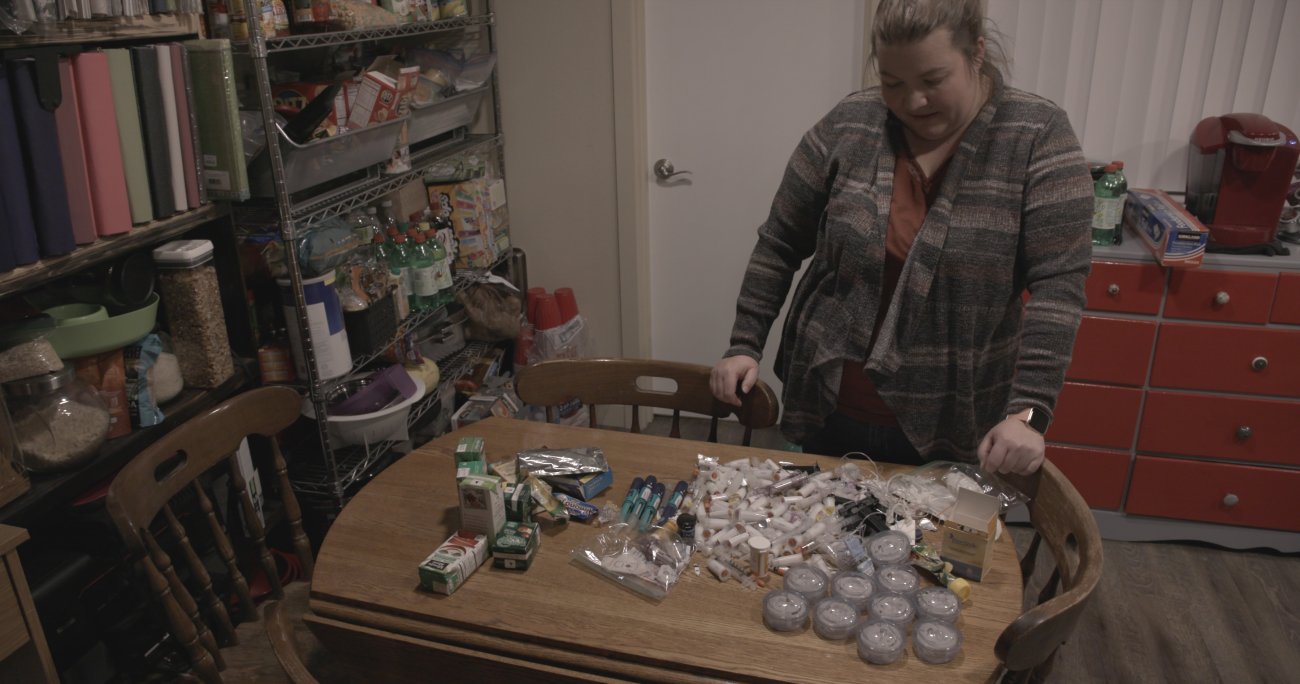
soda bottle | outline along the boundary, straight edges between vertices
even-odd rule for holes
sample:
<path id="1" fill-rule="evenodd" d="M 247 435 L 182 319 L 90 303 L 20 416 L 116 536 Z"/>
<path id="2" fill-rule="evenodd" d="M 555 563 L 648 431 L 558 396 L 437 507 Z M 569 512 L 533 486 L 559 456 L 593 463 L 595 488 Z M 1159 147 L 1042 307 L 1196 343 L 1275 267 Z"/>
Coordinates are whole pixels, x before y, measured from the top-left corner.
<path id="1" fill-rule="evenodd" d="M 405 235 L 398 234 L 393 239 L 388 256 L 389 271 L 398 276 L 401 282 L 401 296 L 408 302 L 410 309 L 418 309 L 414 304 L 415 299 L 410 267 L 410 255 L 406 243 Z"/>
<path id="2" fill-rule="evenodd" d="M 1126 183 L 1121 175 L 1117 173 L 1118 168 L 1114 162 L 1106 166 L 1102 176 L 1094 183 L 1094 210 L 1091 224 L 1092 232 L 1092 245 L 1113 245 L 1115 241 L 1115 234 L 1122 218 L 1122 213 L 1126 191 Z"/>
<path id="3" fill-rule="evenodd" d="M 434 262 L 435 276 L 438 292 L 436 299 L 439 305 L 448 305 L 454 300 L 454 284 L 451 269 L 451 260 L 441 241 L 437 238 L 434 230 L 427 228 L 424 234 L 426 242 L 430 249 Z"/>
<path id="4" fill-rule="evenodd" d="M 1121 199 L 1119 207 L 1119 219 L 1116 223 L 1113 244 L 1121 244 L 1123 231 L 1122 226 L 1123 211 L 1126 204 L 1127 196 L 1127 182 L 1124 172 L 1124 161 L 1111 161 L 1116 167 L 1116 175 L 1118 179 L 1118 189 Z"/>
<path id="5" fill-rule="evenodd" d="M 418 301 L 418 310 L 430 310 L 439 307 L 439 291 L 435 275 L 435 261 L 432 253 L 427 245 L 425 235 L 416 232 L 412 246 L 412 256 L 411 260 L 412 278 L 415 296 L 413 300 L 413 307 Z"/>

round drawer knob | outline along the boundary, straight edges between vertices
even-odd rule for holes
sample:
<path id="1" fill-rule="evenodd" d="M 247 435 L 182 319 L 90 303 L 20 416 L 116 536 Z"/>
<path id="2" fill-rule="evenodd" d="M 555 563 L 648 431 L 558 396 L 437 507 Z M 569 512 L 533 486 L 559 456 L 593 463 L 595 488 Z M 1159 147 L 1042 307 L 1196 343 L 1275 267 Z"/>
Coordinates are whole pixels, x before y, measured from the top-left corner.
<path id="1" fill-rule="evenodd" d="M 1263 371 L 1268 367 L 1269 363 L 1267 357 L 1259 356 L 1253 359 L 1250 366 L 1256 371 Z"/>
<path id="2" fill-rule="evenodd" d="M 1247 425 L 1243 425 L 1238 427 L 1236 433 L 1237 439 L 1244 440 L 1248 439 L 1252 436 L 1253 432 L 1251 427 Z"/>
<path id="3" fill-rule="evenodd" d="M 1236 505 L 1239 501 L 1239 497 L 1236 495 L 1231 493 L 1227 493 L 1223 499 L 1223 503 L 1225 507 L 1232 507 Z"/>
<path id="4" fill-rule="evenodd" d="M 1230 300 L 1229 294 L 1225 291 L 1220 291 L 1215 296 L 1213 301 L 1215 305 L 1221 307 L 1227 305 Z"/>
<path id="5" fill-rule="evenodd" d="M 1120 292 L 1120 287 L 1117 283 L 1113 283 L 1108 286 L 1107 293 L 1111 296 L 1118 296 Z"/>

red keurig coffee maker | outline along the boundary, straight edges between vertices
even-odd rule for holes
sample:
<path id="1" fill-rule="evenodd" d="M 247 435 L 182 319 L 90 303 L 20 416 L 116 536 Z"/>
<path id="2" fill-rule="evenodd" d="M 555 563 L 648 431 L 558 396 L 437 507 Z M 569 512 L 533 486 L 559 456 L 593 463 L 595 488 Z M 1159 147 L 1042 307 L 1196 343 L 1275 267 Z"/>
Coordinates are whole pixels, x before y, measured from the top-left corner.
<path id="1" fill-rule="evenodd" d="M 1295 133 L 1261 114 L 1235 113 L 1203 119 L 1192 132 L 1187 175 L 1186 206 L 1210 231 L 1211 247 L 1244 248 L 1268 245 L 1274 241 L 1285 199 L 1300 152 Z"/>

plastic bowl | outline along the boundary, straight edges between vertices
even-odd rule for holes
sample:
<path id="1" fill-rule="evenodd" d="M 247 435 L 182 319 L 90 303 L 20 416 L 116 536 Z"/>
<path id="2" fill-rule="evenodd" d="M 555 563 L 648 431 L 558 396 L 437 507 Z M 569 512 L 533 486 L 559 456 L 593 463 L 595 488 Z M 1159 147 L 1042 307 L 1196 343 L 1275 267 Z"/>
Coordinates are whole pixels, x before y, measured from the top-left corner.
<path id="1" fill-rule="evenodd" d="M 426 387 L 420 378 L 412 377 L 416 387 L 415 391 L 411 396 L 400 402 L 384 409 L 370 413 L 342 416 L 326 416 L 327 431 L 332 441 L 347 445 L 374 445 L 387 440 L 402 441 L 408 439 L 408 419 L 411 406 L 423 397 Z M 301 412 L 303 416 L 315 420 L 314 407 L 310 399 L 304 399 Z"/>
<path id="2" fill-rule="evenodd" d="M 143 307 L 119 315 L 73 325 L 63 324 L 47 332 L 45 336 L 61 359 L 67 360 L 101 353 L 124 347 L 145 337 L 154 328 L 159 300 L 158 293 L 153 293 Z"/>
<path id="3" fill-rule="evenodd" d="M 45 309 L 43 313 L 53 318 L 58 327 L 78 325 L 108 319 L 108 313 L 104 306 L 98 304 L 82 303 L 71 303 Z"/>

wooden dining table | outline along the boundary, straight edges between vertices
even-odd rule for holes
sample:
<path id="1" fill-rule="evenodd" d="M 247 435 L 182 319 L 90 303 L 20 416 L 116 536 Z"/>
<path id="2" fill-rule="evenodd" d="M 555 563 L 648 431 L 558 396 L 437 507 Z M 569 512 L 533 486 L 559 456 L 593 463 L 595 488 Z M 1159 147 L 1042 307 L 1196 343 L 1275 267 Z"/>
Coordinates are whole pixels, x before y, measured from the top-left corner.
<path id="1" fill-rule="evenodd" d="M 593 503 L 621 502 L 633 477 L 652 474 L 665 483 L 691 479 L 699 454 L 727 461 L 750 456 L 834 468 L 840 460 L 810 455 L 493 417 L 440 437 L 406 455 L 365 486 L 344 508 L 322 542 L 311 586 L 308 625 L 330 652 L 341 657 L 360 681 L 512 681 L 837 682 L 860 681 L 988 681 L 999 671 L 993 645 L 1004 628 L 1022 612 L 1021 575 L 1009 533 L 997 541 L 990 573 L 976 583 L 957 623 L 965 639 L 958 657 L 942 666 L 922 663 L 908 646 L 900 660 L 888 666 L 869 665 L 858 657 L 855 640 L 828 641 L 815 634 L 810 625 L 796 632 L 775 632 L 762 621 L 763 590 L 748 589 L 734 581 L 718 582 L 698 555 L 664 599 L 654 602 L 572 562 L 571 555 L 601 531 L 591 523 L 543 524 L 541 546 L 527 571 L 500 569 L 484 563 L 453 595 L 434 594 L 419 587 L 417 566 L 459 527 L 454 450 L 461 437 L 483 437 L 488 463 L 513 459 L 519 450 L 536 448 L 600 447 L 610 464 L 615 482 Z M 775 574 L 769 588 L 781 585 Z"/>

